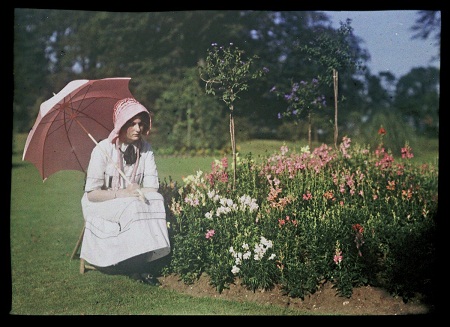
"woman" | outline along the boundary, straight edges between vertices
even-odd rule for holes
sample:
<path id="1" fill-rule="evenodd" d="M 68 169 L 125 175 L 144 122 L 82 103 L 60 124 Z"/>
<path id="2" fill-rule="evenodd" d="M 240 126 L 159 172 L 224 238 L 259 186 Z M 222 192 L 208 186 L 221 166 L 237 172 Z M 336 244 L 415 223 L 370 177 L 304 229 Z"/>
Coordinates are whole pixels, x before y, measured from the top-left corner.
<path id="1" fill-rule="evenodd" d="M 84 194 L 81 201 L 85 225 L 85 229 L 80 257 L 101 271 L 113 274 L 126 274 L 135 279 L 151 284 L 158 283 L 148 272 L 147 263 L 168 255 L 170 250 L 163 196 L 158 192 L 159 180 L 153 152 L 150 145 L 143 137 L 148 135 L 151 127 L 150 115 L 146 108 L 133 98 L 118 100 L 114 108 L 113 116 L 114 128 L 108 138 L 98 143 L 92 152 L 87 174 Z"/>

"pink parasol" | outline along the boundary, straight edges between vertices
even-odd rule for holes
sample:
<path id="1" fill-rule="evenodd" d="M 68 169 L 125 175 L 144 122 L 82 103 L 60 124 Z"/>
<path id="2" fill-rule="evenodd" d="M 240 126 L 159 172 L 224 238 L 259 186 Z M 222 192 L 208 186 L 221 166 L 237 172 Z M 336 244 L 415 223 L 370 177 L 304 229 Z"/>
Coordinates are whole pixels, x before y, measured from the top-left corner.
<path id="1" fill-rule="evenodd" d="M 107 137 L 114 127 L 112 118 L 114 105 L 118 100 L 129 97 L 133 97 L 128 87 L 130 78 L 110 78 L 95 80 L 75 80 L 66 85 L 60 92 L 41 104 L 37 119 L 28 135 L 23 152 L 23 159 L 33 163 L 39 171 L 44 181 L 52 174 L 62 170 L 77 170 L 86 172 L 92 150 L 99 141 Z"/>

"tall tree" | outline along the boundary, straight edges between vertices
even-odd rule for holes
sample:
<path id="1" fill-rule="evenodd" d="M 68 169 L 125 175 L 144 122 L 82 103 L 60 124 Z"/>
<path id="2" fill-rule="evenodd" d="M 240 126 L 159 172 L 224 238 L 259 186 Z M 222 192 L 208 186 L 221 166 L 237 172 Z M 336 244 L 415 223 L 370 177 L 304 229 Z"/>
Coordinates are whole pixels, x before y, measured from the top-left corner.
<path id="1" fill-rule="evenodd" d="M 412 69 L 410 73 L 400 78 L 397 84 L 396 89 L 395 106 L 402 114 L 405 122 L 410 124 L 417 131 L 436 138 L 439 125 L 439 88 L 440 74 L 439 69 L 431 66 L 427 68 L 420 67 Z"/>
<path id="2" fill-rule="evenodd" d="M 213 150 L 223 148 L 227 141 L 227 129 L 223 122 L 226 116 L 219 103 L 212 98 L 206 95 L 198 77 L 197 67 L 185 69 L 184 78 L 179 79 L 165 91 L 162 94 L 155 103 L 156 114 L 155 119 L 158 132 L 156 136 L 158 145 L 175 148 L 178 152 L 185 149 L 189 151 L 195 150 L 199 153 L 205 149 Z M 214 137 L 211 137 L 211 131 L 214 131 Z"/>
<path id="3" fill-rule="evenodd" d="M 49 83 L 49 77 L 51 66 L 51 58 L 48 53 L 48 42 L 56 28 L 51 22 L 52 20 L 46 11 L 33 9 L 24 9 L 16 8 L 14 18 L 14 62 L 13 66 L 14 80 L 14 98 L 13 102 L 14 108 L 14 129 L 20 132 L 28 131 L 32 125 L 39 109 L 39 104 L 47 99 L 51 96 L 51 92 L 47 90 Z"/>
<path id="4" fill-rule="evenodd" d="M 439 54 L 431 59 L 434 60 L 438 60 L 440 56 L 441 34 L 441 11 L 432 11 L 422 10 L 418 12 L 418 17 L 410 30 L 416 33 L 412 37 L 412 39 L 421 39 L 425 40 L 430 38 L 434 39 L 435 44 L 439 49 Z"/>

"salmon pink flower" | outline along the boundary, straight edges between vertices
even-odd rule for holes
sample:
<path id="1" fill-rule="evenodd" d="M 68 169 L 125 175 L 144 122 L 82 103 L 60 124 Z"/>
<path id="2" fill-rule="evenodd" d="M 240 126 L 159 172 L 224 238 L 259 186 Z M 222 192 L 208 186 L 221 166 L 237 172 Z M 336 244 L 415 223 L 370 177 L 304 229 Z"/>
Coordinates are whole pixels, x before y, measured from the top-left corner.
<path id="1" fill-rule="evenodd" d="M 205 235 L 206 239 L 209 239 L 213 237 L 215 233 L 215 231 L 213 230 L 208 230 L 206 234 Z"/>

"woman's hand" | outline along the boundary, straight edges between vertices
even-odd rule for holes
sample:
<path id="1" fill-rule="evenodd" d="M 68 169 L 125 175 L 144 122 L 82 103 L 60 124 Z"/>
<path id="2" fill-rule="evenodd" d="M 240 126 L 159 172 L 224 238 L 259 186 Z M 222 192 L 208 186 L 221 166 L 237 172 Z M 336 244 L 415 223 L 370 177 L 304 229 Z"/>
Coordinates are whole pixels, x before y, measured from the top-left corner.
<path id="1" fill-rule="evenodd" d="M 139 197 L 140 195 L 139 189 L 140 189 L 139 185 L 136 183 L 131 183 L 133 184 L 129 184 L 126 189 L 121 189 L 114 192 L 116 192 L 116 196 L 117 198 L 124 197 Z"/>
<path id="2" fill-rule="evenodd" d="M 118 198 L 133 197 L 140 197 L 142 201 L 146 202 L 143 192 L 140 188 L 138 184 L 134 183 L 128 185 L 126 189 L 120 189 L 115 191 L 113 190 L 100 190 L 100 189 L 89 192 L 87 194 L 89 201 L 94 202 L 101 202 Z"/>

